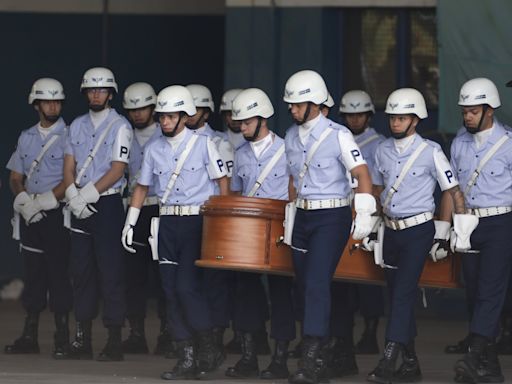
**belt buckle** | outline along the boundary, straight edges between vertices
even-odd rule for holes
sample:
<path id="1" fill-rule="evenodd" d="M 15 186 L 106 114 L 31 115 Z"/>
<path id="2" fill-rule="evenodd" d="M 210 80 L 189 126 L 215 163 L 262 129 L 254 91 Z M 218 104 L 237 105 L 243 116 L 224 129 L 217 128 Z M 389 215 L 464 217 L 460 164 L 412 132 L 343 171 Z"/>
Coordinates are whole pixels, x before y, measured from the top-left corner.
<path id="1" fill-rule="evenodd" d="M 398 230 L 403 230 L 407 228 L 407 226 L 405 220 L 406 219 L 401 219 L 403 220 L 397 220 L 397 224 Z"/>
<path id="2" fill-rule="evenodd" d="M 303 210 L 307 210 L 311 209 L 309 207 L 309 200 L 305 199 L 302 199 L 302 208 Z"/>

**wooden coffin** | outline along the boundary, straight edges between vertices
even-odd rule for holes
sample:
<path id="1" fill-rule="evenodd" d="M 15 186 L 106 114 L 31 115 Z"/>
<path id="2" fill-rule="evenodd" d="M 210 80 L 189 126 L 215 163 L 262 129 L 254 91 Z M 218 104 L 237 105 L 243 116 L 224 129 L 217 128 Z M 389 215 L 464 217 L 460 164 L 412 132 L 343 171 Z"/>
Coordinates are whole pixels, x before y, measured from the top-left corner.
<path id="1" fill-rule="evenodd" d="M 202 250 L 201 259 L 195 262 L 197 266 L 212 268 L 290 275 L 294 273 L 290 248 L 282 243 L 284 212 L 286 201 L 261 198 L 251 198 L 239 196 L 213 196 L 200 208 L 203 219 Z M 350 238 L 335 272 L 334 280 L 349 281 L 374 284 L 384 284 L 384 270 L 374 263 L 373 254 L 354 247 L 358 242 Z M 430 287 L 451 288 L 459 288 L 460 260 L 459 256 L 452 256 L 436 263 L 428 258 L 420 280 L 420 286 Z"/>

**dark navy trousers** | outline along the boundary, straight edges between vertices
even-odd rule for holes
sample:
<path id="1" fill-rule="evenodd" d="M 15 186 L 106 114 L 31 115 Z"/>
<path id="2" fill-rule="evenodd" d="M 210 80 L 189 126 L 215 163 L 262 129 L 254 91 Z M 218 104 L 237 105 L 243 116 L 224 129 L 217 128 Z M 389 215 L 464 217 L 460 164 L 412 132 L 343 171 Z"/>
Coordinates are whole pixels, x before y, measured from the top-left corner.
<path id="1" fill-rule="evenodd" d="M 159 263 L 162 286 L 165 293 L 168 325 L 175 341 L 191 340 L 197 332 L 212 329 L 212 324 L 209 307 L 207 301 L 202 269 L 195 266 L 195 261 L 200 258 L 203 216 L 193 215 L 195 216 L 161 216 L 159 229 L 158 240 Z"/>
<path id="2" fill-rule="evenodd" d="M 103 301 L 103 322 L 105 326 L 122 326 L 126 312 L 125 257 L 120 239 L 125 218 L 125 214 L 121 196 L 117 194 L 101 197 L 94 206 L 98 212 L 86 219 L 77 219 L 72 216 L 71 227 L 71 266 L 74 296 L 75 300 L 75 318 L 79 321 L 93 320 L 97 315 L 98 311 L 98 301 L 100 294 Z"/>
<path id="3" fill-rule="evenodd" d="M 220 328 L 229 328 L 231 320 L 234 318 L 234 304 L 236 292 L 236 272 L 229 270 L 212 269 L 208 268 L 204 270 L 204 275 L 207 298 L 213 326 Z"/>
<path id="4" fill-rule="evenodd" d="M 512 248 L 510 244 L 510 230 L 512 226 L 512 213 L 478 219 L 479 223 L 471 237 L 472 249 L 479 250 L 481 253 L 466 253 L 462 254 L 463 269 L 468 300 L 472 304 L 473 308 L 470 325 L 470 332 L 490 338 L 496 337 L 499 333 L 499 321 L 505 299 L 511 271 L 512 259 Z"/>
<path id="5" fill-rule="evenodd" d="M 383 254 L 385 263 L 397 267 L 397 269 L 386 268 L 385 272 L 389 297 L 390 309 L 385 339 L 406 344 L 417 336 L 414 308 L 418 295 L 418 283 L 428 254 L 432 246 L 435 230 L 433 220 L 422 224 L 399 231 L 395 231 L 389 228 L 385 229 Z"/>
<path id="6" fill-rule="evenodd" d="M 299 298 L 303 299 L 303 333 L 307 336 L 325 337 L 329 335 L 330 325 L 331 299 L 331 282 L 336 268 L 349 237 L 352 220 L 352 213 L 350 207 L 306 211 L 308 210 L 297 209 L 292 239 L 293 248 L 293 261 L 299 293 Z"/>
<path id="7" fill-rule="evenodd" d="M 125 252 L 126 268 L 126 285 L 127 307 L 126 317 L 129 319 L 144 319 L 146 315 L 147 300 L 150 295 L 151 282 L 155 282 L 154 283 L 158 305 L 158 315 L 160 319 L 165 319 L 165 302 L 164 295 L 160 279 L 159 265 L 157 261 L 152 260 L 152 255 L 148 240 L 150 233 L 150 227 L 151 217 L 159 217 L 159 209 L 158 205 L 142 207 L 137 224 L 134 229 L 133 246 L 136 250 L 136 253 Z"/>
<path id="8" fill-rule="evenodd" d="M 49 305 L 50 311 L 57 313 L 68 313 L 72 307 L 72 293 L 69 270 L 69 234 L 63 225 L 62 206 L 53 210 L 45 211 L 46 217 L 36 223 L 26 226 L 22 218 L 21 223 L 21 253 L 24 259 L 24 288 L 22 296 L 22 302 L 25 309 L 28 313 L 38 313 L 42 311 Z"/>

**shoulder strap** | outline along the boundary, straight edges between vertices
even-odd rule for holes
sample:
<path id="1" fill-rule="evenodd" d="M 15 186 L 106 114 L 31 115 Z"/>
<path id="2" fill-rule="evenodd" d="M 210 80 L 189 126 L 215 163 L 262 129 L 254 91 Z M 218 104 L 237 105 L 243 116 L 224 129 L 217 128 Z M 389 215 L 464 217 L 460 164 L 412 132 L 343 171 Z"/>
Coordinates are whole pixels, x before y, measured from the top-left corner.
<path id="1" fill-rule="evenodd" d="M 100 147 L 103 141 L 106 137 L 115 123 L 122 120 L 119 118 L 117 118 L 112 120 L 102 133 L 98 139 L 92 151 L 88 156 L 85 161 L 82 167 L 79 171 L 75 180 L 75 185 L 79 185 L 83 175 L 92 162 Z"/>
<path id="2" fill-rule="evenodd" d="M 200 136 L 196 134 L 191 137 L 187 143 L 185 148 L 181 154 L 179 158 L 175 169 L 170 178 L 165 191 L 160 202 L 164 205 L 176 181 L 180 174 L 181 170 L 193 147 L 195 143 Z"/>
<path id="3" fill-rule="evenodd" d="M 404 166 L 398 178 L 388 192 L 383 206 L 383 210 L 388 206 L 393 196 L 398 190 L 398 188 L 402 182 L 405 177 L 407 173 L 410 169 L 419 156 L 428 145 L 426 141 L 423 141 L 412 154 L 407 161 Z"/>
<path id="4" fill-rule="evenodd" d="M 250 191 L 247 196 L 252 198 L 256 192 L 260 187 L 270 172 L 285 152 L 285 146 L 286 145 L 282 144 L 267 164 L 260 174 L 251 190 Z"/>
<path id="5" fill-rule="evenodd" d="M 379 135 L 377 134 L 373 134 L 364 140 L 360 143 L 356 143 L 359 147 L 360 148 L 361 148 L 373 141 L 379 138 Z"/>
<path id="6" fill-rule="evenodd" d="M 464 195 L 468 193 L 475 184 L 478 177 L 481 171 L 485 165 L 492 157 L 505 142 L 509 139 L 509 135 L 505 135 L 495 143 L 481 160 L 477 167 L 473 173 L 465 188 Z"/>
<path id="7" fill-rule="evenodd" d="M 61 135 L 55 134 L 47 141 L 36 158 L 33 161 L 26 177 L 27 182 L 31 177 L 36 168 L 40 163 L 45 154 L 60 136 Z"/>
<path id="8" fill-rule="evenodd" d="M 330 133 L 334 131 L 332 128 L 327 127 L 316 142 L 311 147 L 305 162 L 301 171 L 299 174 L 299 180 L 298 184 L 297 195 L 299 194 L 302 186 L 303 180 L 304 177 L 307 172 L 310 163 L 314 155 L 318 149 L 320 145 L 327 137 Z"/>

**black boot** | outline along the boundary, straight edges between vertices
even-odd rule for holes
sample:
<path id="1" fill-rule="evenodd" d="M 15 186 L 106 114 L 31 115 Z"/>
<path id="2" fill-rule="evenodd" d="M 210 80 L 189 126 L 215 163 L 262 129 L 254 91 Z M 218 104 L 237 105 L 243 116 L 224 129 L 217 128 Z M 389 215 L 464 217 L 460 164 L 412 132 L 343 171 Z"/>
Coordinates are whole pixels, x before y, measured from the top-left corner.
<path id="1" fill-rule="evenodd" d="M 38 333 L 39 317 L 39 313 L 27 313 L 25 320 L 24 328 L 22 334 L 19 338 L 15 340 L 13 344 L 5 346 L 4 350 L 6 354 L 36 354 L 40 353 L 38 342 Z"/>
<path id="2" fill-rule="evenodd" d="M 254 340 L 256 348 L 256 353 L 259 355 L 270 355 L 271 353 L 271 349 L 268 340 L 268 336 L 267 332 L 265 328 L 262 328 L 261 330 L 257 332 L 254 336 Z"/>
<path id="3" fill-rule="evenodd" d="M 92 320 L 86 321 L 76 321 L 76 330 L 75 339 L 70 345 L 68 355 L 68 359 L 78 360 L 85 359 L 89 360 L 93 358 L 92 345 L 91 339 L 92 331 Z"/>
<path id="4" fill-rule="evenodd" d="M 62 314 L 55 313 L 54 316 L 56 330 L 54 334 L 54 346 L 53 357 L 58 360 L 67 359 L 69 352 L 69 317 L 68 313 Z"/>
<path id="5" fill-rule="evenodd" d="M 467 353 L 469 347 L 469 343 L 470 337 L 468 334 L 466 337 L 455 344 L 446 346 L 444 351 L 448 354 L 463 354 Z"/>
<path id="6" fill-rule="evenodd" d="M 399 382 L 403 382 L 408 383 L 413 382 L 417 382 L 422 380 L 422 375 L 419 363 L 415 350 L 414 340 L 403 347 L 402 353 L 402 357 L 403 361 L 399 368 L 394 375 L 394 381 Z"/>
<path id="7" fill-rule="evenodd" d="M 160 333 L 157 339 L 157 344 L 154 351 L 154 355 L 164 355 L 165 357 L 170 359 L 179 357 L 177 352 L 171 335 L 166 325 L 166 322 L 162 320 L 160 326 Z"/>
<path id="8" fill-rule="evenodd" d="M 288 357 L 291 358 L 300 358 L 302 355 L 302 338 L 295 346 L 293 349 L 288 351 Z"/>
<path id="9" fill-rule="evenodd" d="M 148 349 L 147 342 L 145 336 L 144 318 L 139 319 L 129 319 L 130 333 L 127 339 L 122 342 L 122 349 L 124 353 L 131 354 L 148 354 Z"/>
<path id="10" fill-rule="evenodd" d="M 122 361 L 124 360 L 122 344 L 121 337 L 121 326 L 108 326 L 108 338 L 107 342 L 105 346 L 98 356 L 96 360 L 103 362 Z"/>
<path id="11" fill-rule="evenodd" d="M 259 370 L 257 357 L 256 353 L 255 336 L 251 333 L 242 333 L 241 338 L 242 344 L 242 355 L 239 361 L 237 361 L 234 367 L 230 367 L 226 370 L 225 375 L 229 377 L 242 378 L 251 378 L 259 376 Z"/>
<path id="12" fill-rule="evenodd" d="M 193 340 L 185 340 L 176 342 L 176 348 L 178 356 L 178 360 L 176 364 L 171 371 L 166 371 L 161 374 L 161 378 L 165 380 L 179 380 L 196 379 L 198 375 L 195 354 L 195 349 Z"/>
<path id="13" fill-rule="evenodd" d="M 212 330 L 198 332 L 197 341 L 198 348 L 197 349 L 197 366 L 199 374 L 202 375 L 215 370 L 222 364 L 226 357 L 223 350 L 220 349 L 216 342 L 214 334 Z"/>
<path id="14" fill-rule="evenodd" d="M 283 340 L 276 340 L 275 347 L 275 351 L 271 361 L 268 367 L 260 373 L 260 378 L 263 379 L 273 380 L 276 379 L 284 379 L 289 377 L 289 371 L 287 366 L 288 352 L 289 341 Z"/>
<path id="15" fill-rule="evenodd" d="M 471 337 L 468 352 L 460 359 L 455 363 L 454 369 L 456 374 L 455 381 L 461 382 L 478 383 L 478 370 L 485 364 L 484 359 L 485 348 L 487 344 L 487 339 L 481 335 L 473 334 Z"/>
<path id="16" fill-rule="evenodd" d="M 361 338 L 356 345 L 355 349 L 357 354 L 379 354 L 379 348 L 377 340 L 377 332 L 379 321 L 379 317 L 365 317 L 365 328 L 361 336 Z"/>
<path id="17" fill-rule="evenodd" d="M 499 339 L 496 346 L 497 348 L 498 354 L 504 355 L 508 355 L 512 354 L 512 315 L 502 315 L 502 331 Z"/>
<path id="18" fill-rule="evenodd" d="M 355 357 L 355 350 L 352 339 L 335 338 L 336 341 L 331 349 L 331 358 L 328 363 L 327 367 L 330 377 L 343 377 L 353 375 L 357 375 L 359 372 Z"/>
<path id="19" fill-rule="evenodd" d="M 377 367 L 367 376 L 367 381 L 384 384 L 392 383 L 394 376 L 396 361 L 400 352 L 402 348 L 400 343 L 392 341 L 387 341 L 384 350 L 383 356 L 380 360 Z"/>
<path id="20" fill-rule="evenodd" d="M 225 346 L 225 352 L 229 354 L 240 354 L 242 353 L 241 346 L 241 332 L 237 331 L 234 331 L 233 337 Z"/>
<path id="21" fill-rule="evenodd" d="M 504 378 L 498 356 L 497 347 L 496 343 L 490 341 L 486 346 L 483 361 L 477 372 L 478 374 L 478 383 L 500 383 L 504 382 Z"/>
<path id="22" fill-rule="evenodd" d="M 303 336 L 302 355 L 298 362 L 298 369 L 294 374 L 289 377 L 289 383 L 294 384 L 318 384 L 318 368 L 317 361 L 319 357 L 320 349 L 321 345 L 319 337 Z"/>

